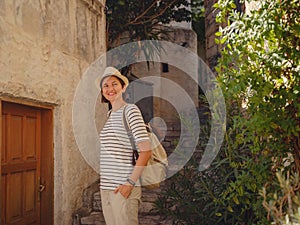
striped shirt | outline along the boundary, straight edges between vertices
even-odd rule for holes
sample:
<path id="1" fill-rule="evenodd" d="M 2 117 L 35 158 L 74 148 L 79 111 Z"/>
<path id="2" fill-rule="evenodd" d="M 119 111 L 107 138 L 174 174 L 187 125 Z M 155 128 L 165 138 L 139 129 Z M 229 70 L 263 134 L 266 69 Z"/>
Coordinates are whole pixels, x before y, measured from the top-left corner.
<path id="1" fill-rule="evenodd" d="M 127 178 L 130 176 L 134 167 L 132 165 L 132 156 L 133 150 L 125 128 L 123 122 L 123 113 L 125 106 L 114 112 L 112 111 L 100 134 L 100 141 L 101 145 L 100 150 L 100 189 L 113 190 L 121 184 L 125 183 Z M 126 110 L 125 114 L 128 120 L 129 126 L 130 127 L 136 144 L 140 142 L 149 140 L 146 128 L 140 111 L 136 105 L 132 104 L 127 104 Z"/>

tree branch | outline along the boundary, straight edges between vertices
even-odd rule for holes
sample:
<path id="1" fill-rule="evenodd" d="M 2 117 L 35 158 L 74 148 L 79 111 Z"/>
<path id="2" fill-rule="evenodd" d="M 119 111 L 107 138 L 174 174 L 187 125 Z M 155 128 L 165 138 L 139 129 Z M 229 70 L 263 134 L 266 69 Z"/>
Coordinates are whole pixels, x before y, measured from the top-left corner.
<path id="1" fill-rule="evenodd" d="M 162 15 L 163 15 L 163 14 L 170 6 L 176 2 L 176 0 L 173 0 L 172 2 L 168 4 L 165 8 L 161 10 L 158 14 L 154 15 L 147 20 L 138 22 L 134 22 L 137 20 L 135 18 L 135 20 L 128 23 L 126 24 L 129 25 L 137 25 L 149 22 Z"/>
<path id="2" fill-rule="evenodd" d="M 132 21 L 128 23 L 130 24 L 131 23 L 133 23 L 140 19 L 154 6 L 159 0 L 154 0 L 152 4 L 143 12 Z"/>

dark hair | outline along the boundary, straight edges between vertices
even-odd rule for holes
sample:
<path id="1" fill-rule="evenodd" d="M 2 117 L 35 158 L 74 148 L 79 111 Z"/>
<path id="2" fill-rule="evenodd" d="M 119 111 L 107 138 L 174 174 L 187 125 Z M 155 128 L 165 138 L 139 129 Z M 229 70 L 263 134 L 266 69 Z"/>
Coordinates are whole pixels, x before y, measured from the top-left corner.
<path id="1" fill-rule="evenodd" d="M 104 103 L 109 103 L 109 102 L 103 95 L 102 90 L 102 86 L 103 78 L 100 82 L 101 94 L 101 102 Z M 112 75 L 113 77 L 117 78 L 120 82 L 122 86 L 122 89 L 125 85 L 125 82 L 123 80 L 116 76 Z"/>

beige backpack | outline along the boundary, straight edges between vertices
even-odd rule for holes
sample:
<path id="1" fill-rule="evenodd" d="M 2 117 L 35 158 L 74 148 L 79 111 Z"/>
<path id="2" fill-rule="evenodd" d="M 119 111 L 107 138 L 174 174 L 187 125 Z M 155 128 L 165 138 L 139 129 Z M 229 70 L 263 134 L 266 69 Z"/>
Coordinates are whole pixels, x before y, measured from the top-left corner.
<path id="1" fill-rule="evenodd" d="M 152 151 L 152 155 L 143 171 L 143 172 L 140 178 L 141 185 L 148 189 L 152 189 L 160 187 L 160 183 L 166 178 L 166 172 L 168 164 L 167 154 L 164 148 L 153 131 L 150 125 L 146 124 L 147 129 L 149 137 L 151 144 Z M 132 160 L 132 164 L 135 165 L 135 162 L 138 158 L 138 153 L 132 134 L 126 115 L 125 116 L 126 106 L 123 112 L 123 122 L 126 130 L 130 139 L 133 150 Z"/>

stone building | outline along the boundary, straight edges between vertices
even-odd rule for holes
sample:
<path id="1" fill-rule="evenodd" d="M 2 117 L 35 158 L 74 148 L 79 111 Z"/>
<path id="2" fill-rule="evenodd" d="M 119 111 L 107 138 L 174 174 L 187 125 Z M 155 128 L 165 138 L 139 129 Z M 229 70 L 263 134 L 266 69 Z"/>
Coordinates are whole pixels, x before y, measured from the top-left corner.
<path id="1" fill-rule="evenodd" d="M 45 0 L 35 1 L 21 0 L 17 1 L 0 0 L 0 110 L 2 116 L 0 122 L 2 128 L 0 132 L 1 152 L 1 224 L 49 224 L 64 225 L 72 223 L 72 213 L 82 205 L 81 198 L 83 189 L 98 178 L 98 174 L 85 162 L 75 142 L 72 125 L 72 107 L 75 91 L 83 73 L 94 60 L 106 51 L 105 36 L 105 20 L 103 2 L 99 0 L 63 0 L 57 1 Z"/>

